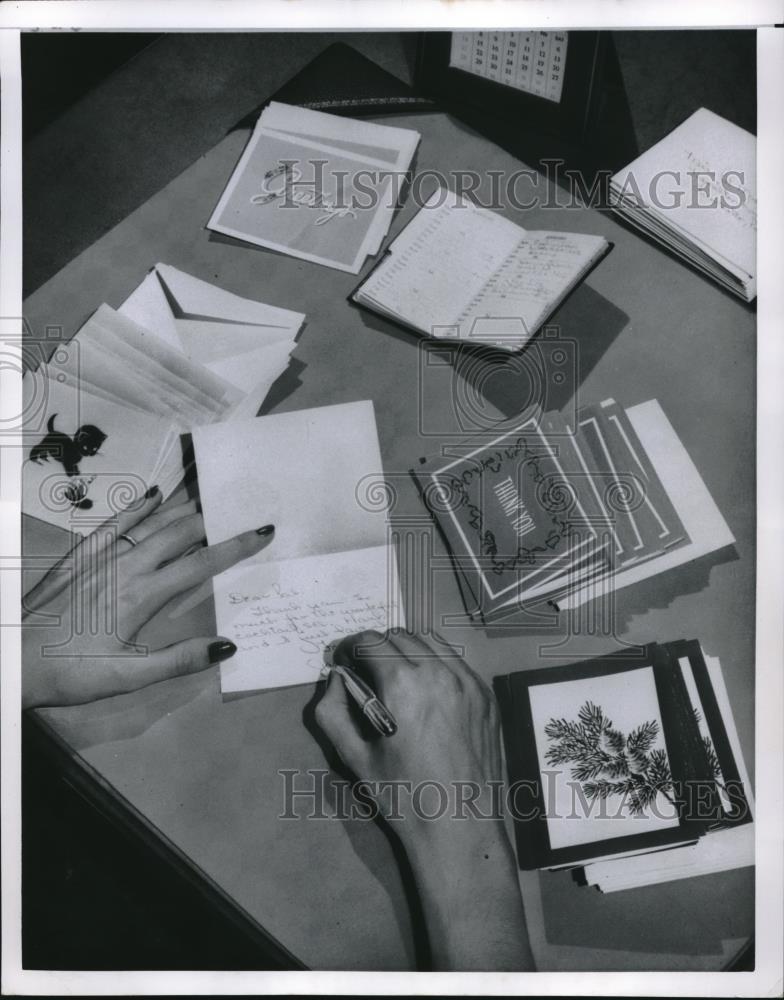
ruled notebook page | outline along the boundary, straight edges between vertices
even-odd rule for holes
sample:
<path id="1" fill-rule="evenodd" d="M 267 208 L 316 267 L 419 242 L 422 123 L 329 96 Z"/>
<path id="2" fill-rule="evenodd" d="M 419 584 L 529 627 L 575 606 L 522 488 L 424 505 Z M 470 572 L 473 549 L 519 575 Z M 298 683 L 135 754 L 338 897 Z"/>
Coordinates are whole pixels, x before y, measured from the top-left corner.
<path id="1" fill-rule="evenodd" d="M 446 331 L 454 328 L 460 316 L 518 244 L 524 231 L 518 226 L 451 193 L 442 191 L 432 197 L 390 246 L 388 255 L 364 283 L 354 298 L 359 301 L 396 317 L 428 336 L 457 336 Z M 441 206 L 435 207 L 446 193 L 447 199 Z"/>
<path id="2" fill-rule="evenodd" d="M 598 258 L 608 245 L 603 237 L 580 234 L 529 231 L 522 235 L 513 249 L 492 273 L 468 304 L 458 320 L 461 331 L 478 328 L 483 321 L 493 319 L 499 336 L 515 337 L 515 328 L 524 341 L 533 334 Z M 519 329 L 520 321 L 525 330 Z"/>

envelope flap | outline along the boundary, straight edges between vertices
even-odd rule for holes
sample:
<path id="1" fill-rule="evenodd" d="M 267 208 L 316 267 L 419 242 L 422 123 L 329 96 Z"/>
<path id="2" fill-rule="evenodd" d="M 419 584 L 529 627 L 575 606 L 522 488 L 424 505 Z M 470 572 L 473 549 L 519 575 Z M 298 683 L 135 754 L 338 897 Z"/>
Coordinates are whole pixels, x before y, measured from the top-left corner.
<path id="1" fill-rule="evenodd" d="M 274 328 L 299 329 L 305 315 L 243 298 L 179 270 L 169 265 L 157 264 L 155 270 L 175 319 L 206 320 Z"/>
<path id="2" fill-rule="evenodd" d="M 176 350 L 181 351 L 182 347 L 176 329 L 173 315 L 166 296 L 154 268 L 121 305 L 118 312 L 155 334 Z"/>
<path id="3" fill-rule="evenodd" d="M 219 322 L 178 319 L 175 323 L 179 337 L 187 355 L 193 360 L 204 364 L 227 357 L 279 343 L 283 343 L 293 348 L 294 333 L 289 330 Z"/>
<path id="4" fill-rule="evenodd" d="M 246 393 L 250 392 L 263 381 L 270 385 L 279 377 L 288 366 L 290 345 L 279 344 L 211 362 L 208 366 L 210 370 Z"/>

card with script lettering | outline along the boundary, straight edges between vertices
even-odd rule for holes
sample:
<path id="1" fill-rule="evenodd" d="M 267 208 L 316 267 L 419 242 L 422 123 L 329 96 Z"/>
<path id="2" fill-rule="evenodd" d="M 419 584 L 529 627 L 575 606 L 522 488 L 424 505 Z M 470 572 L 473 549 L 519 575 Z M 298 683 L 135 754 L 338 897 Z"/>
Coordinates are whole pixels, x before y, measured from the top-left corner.
<path id="1" fill-rule="evenodd" d="M 383 475 L 372 401 L 360 401 L 196 428 L 193 435 L 200 496 L 207 538 L 210 545 L 269 523 L 275 524 L 275 538 L 264 551 L 214 578 L 213 587 L 218 632 L 234 641 L 239 651 L 221 667 L 221 690 L 226 693 L 290 686 L 318 681 L 327 645 L 348 634 L 366 629 L 382 630 L 404 624 L 394 550 L 388 543 L 386 516 L 363 501 L 362 484 Z"/>
<path id="2" fill-rule="evenodd" d="M 430 460 L 421 459 L 418 468 L 412 470 L 425 502 L 437 521 L 483 616 L 526 595 L 556 590 L 574 566 L 592 565 L 602 558 L 603 540 L 580 497 L 583 487 L 573 493 L 558 455 L 536 418 L 532 418 L 492 441 L 486 437 L 446 449 L 449 453 Z"/>
<path id="3" fill-rule="evenodd" d="M 264 111 L 208 223 L 208 228 L 253 244 L 352 273 L 358 273 L 367 256 L 377 253 L 394 214 L 401 185 L 421 136 L 413 130 L 378 125 L 273 102 Z"/>
<path id="4" fill-rule="evenodd" d="M 573 428 L 557 412 L 533 416 L 495 438 L 489 433 L 457 445 L 444 446 L 438 456 L 422 459 L 412 471 L 424 502 L 436 520 L 452 558 L 469 615 L 485 621 L 513 613 L 517 608 L 546 600 L 558 607 L 575 606 L 733 543 L 733 536 L 689 456 L 655 399 L 624 411 L 613 399 L 582 410 Z"/>

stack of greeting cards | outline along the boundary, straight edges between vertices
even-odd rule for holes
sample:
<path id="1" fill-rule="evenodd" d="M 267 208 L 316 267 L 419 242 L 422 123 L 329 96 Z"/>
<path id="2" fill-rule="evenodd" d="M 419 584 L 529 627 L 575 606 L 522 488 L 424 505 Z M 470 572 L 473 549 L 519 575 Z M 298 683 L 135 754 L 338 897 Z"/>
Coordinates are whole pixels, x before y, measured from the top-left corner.
<path id="1" fill-rule="evenodd" d="M 611 178 L 610 193 L 613 210 L 626 220 L 748 303 L 756 297 L 756 238 L 757 216 L 756 173 L 756 138 L 750 133 L 705 108 L 700 108 L 667 136 Z"/>
<path id="2" fill-rule="evenodd" d="M 436 520 L 450 551 L 468 613 L 486 622 L 510 614 L 524 606 L 548 600 L 557 607 L 571 607 L 731 544 L 734 538 L 695 467 L 656 400 L 625 409 L 610 399 L 583 409 L 569 422 L 556 413 L 532 416 L 496 436 L 489 432 L 457 445 L 445 446 L 437 457 L 423 458 L 412 472 L 426 504 Z"/>
<path id="3" fill-rule="evenodd" d="M 23 378 L 28 447 L 23 468 L 23 511 L 29 515 L 85 535 L 155 484 L 166 497 L 184 475 L 182 435 L 195 427 L 223 420 L 255 416 L 275 379 L 286 369 L 304 315 L 238 297 L 166 265 L 157 264 L 118 311 L 103 304 L 70 341 L 58 347 L 47 362 Z"/>
<path id="4" fill-rule="evenodd" d="M 377 254 L 391 223 L 401 188 L 421 135 L 417 131 L 369 123 L 272 101 L 261 114 L 251 137 L 209 221 L 209 229 L 293 256 L 356 274 L 368 256 Z"/>
<path id="5" fill-rule="evenodd" d="M 753 863 L 753 797 L 718 659 L 705 656 L 698 640 L 624 649 L 610 656 L 560 667 L 521 672 L 495 678 L 494 685 L 500 708 L 510 787 L 509 801 L 520 869 L 584 867 L 585 882 L 608 892 L 745 866 Z"/>

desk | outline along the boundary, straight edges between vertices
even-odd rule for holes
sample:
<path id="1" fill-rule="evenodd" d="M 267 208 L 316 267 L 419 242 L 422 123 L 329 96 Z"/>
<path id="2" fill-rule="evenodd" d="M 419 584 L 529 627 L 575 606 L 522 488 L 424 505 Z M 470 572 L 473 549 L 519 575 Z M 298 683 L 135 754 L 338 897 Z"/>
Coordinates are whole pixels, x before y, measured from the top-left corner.
<path id="1" fill-rule="evenodd" d="M 325 751 L 304 722 L 314 691 L 307 686 L 222 701 L 216 669 L 87 706 L 37 711 L 34 716 L 96 789 L 220 894 L 251 926 L 262 928 L 311 969 L 412 969 L 417 957 L 405 887 L 391 845 L 377 825 L 359 821 L 277 819 L 283 804 L 282 770 L 330 769 Z M 722 663 L 747 762 L 753 771 L 754 603 L 754 447 L 755 323 L 753 311 L 604 214 L 575 207 L 506 212 L 525 227 L 602 233 L 616 248 L 554 317 L 580 348 L 579 393 L 588 402 L 614 395 L 624 406 L 657 397 L 699 469 L 737 539 L 736 550 L 721 561 L 674 571 L 618 593 L 615 610 L 616 638 L 629 643 L 696 636 Z M 281 411 L 360 399 L 374 400 L 385 471 L 401 474 L 438 440 L 419 433 L 422 425 L 457 433 L 451 377 L 431 380 L 420 395 L 421 341 L 345 301 L 357 278 L 211 235 L 203 227 L 244 145 L 246 133 L 230 135 L 27 299 L 25 314 L 35 336 L 56 324 L 68 338 L 103 300 L 117 307 L 155 261 L 165 261 L 240 294 L 306 312 L 309 319 L 296 351 L 301 385 L 275 403 Z M 753 879 L 749 869 L 606 896 L 574 884 L 568 872 L 528 876 L 525 899 L 535 956 L 540 969 L 712 970 L 724 966 L 753 933 Z M 512 157 L 443 114 L 383 119 L 422 132 L 418 170 L 470 167 L 511 173 L 520 166 Z M 540 665 L 539 647 L 564 641 L 564 632 L 492 635 L 466 627 L 449 634 L 488 681 L 497 673 Z M 155 620 L 148 637 L 170 641 L 208 629 L 203 607 L 186 618 Z M 605 650 L 617 640 L 584 633 L 552 651 L 553 665 Z M 433 612 L 438 616 L 461 608 L 455 578 L 439 573 L 433 589 Z M 27 554 L 63 552 L 66 540 L 48 529 L 26 525 Z M 393 524 L 421 511 L 415 487 L 399 478 Z M 512 412 L 521 386 L 500 378 L 491 395 L 499 412 Z M 391 229 L 394 236 L 415 210 L 409 199 Z"/>

